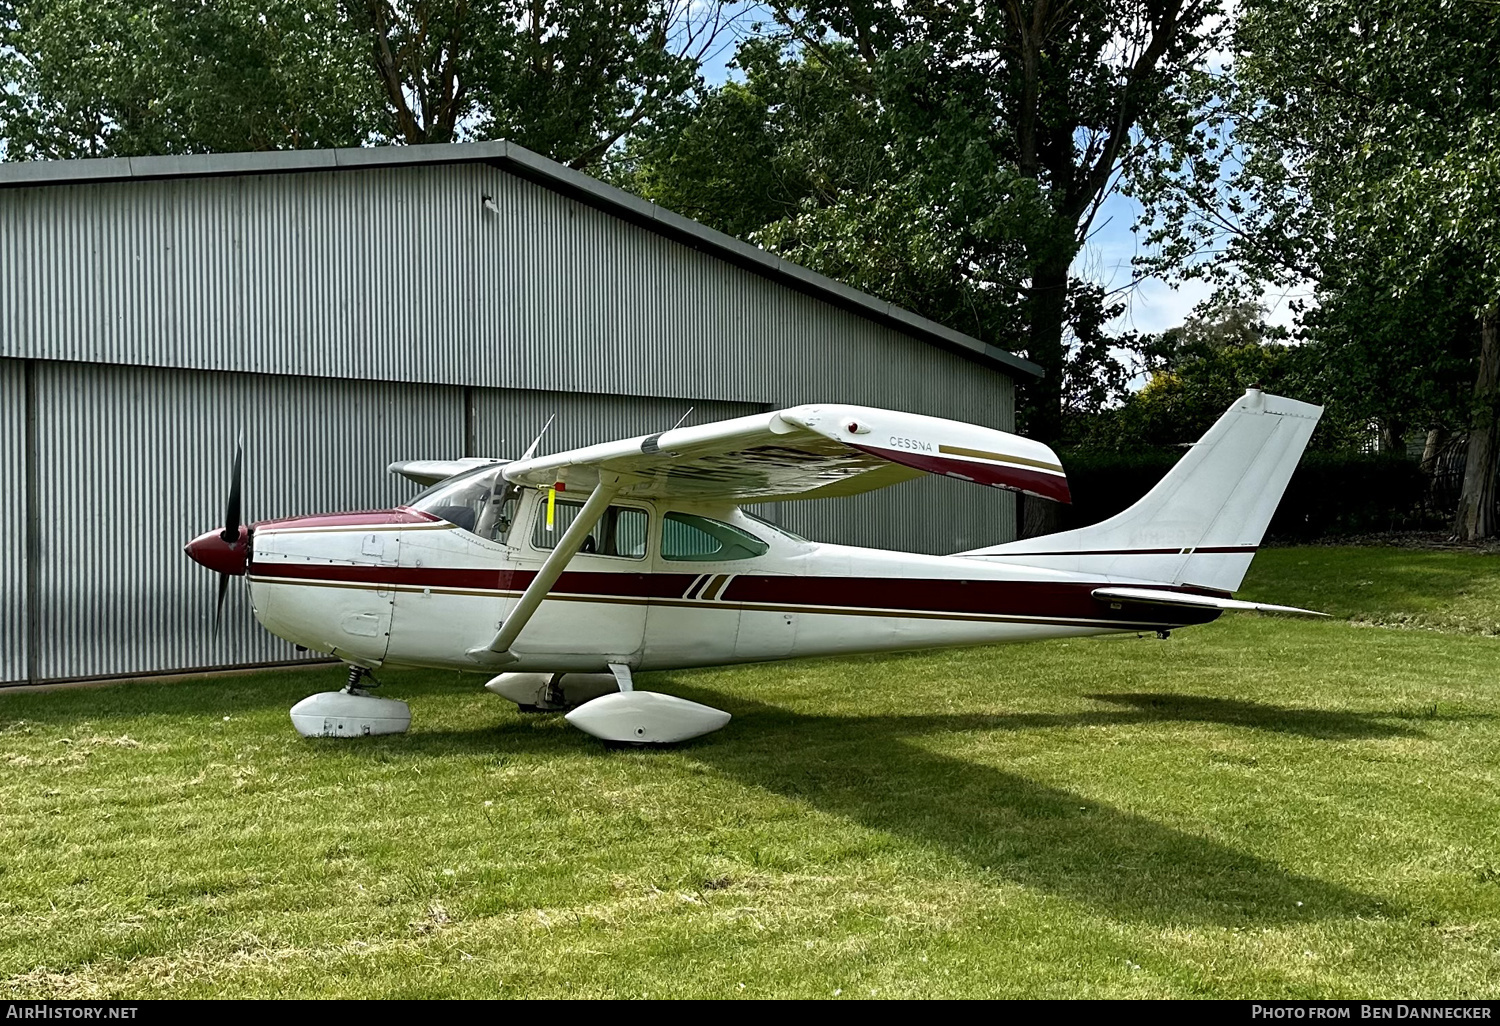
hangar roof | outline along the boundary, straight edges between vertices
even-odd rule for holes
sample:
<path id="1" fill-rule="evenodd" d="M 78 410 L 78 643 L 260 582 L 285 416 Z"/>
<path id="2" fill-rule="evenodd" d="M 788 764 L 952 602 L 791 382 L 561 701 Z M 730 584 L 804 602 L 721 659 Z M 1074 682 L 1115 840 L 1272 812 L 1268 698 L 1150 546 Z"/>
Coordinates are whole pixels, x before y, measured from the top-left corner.
<path id="1" fill-rule="evenodd" d="M 850 287 L 506 141 L 474 143 L 142 157 L 127 157 L 0 164 L 0 188 L 365 169 L 407 166 L 482 163 L 497 167 L 667 238 L 889 326 L 951 352 L 1008 372 L 1043 377 L 1042 369 L 1034 363 Z"/>

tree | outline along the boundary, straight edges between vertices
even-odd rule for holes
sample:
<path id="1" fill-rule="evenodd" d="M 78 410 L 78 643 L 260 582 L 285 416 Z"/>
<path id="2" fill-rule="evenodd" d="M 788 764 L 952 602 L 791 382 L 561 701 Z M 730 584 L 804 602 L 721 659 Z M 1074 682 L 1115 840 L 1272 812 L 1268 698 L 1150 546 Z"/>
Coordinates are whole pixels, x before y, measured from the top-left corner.
<path id="1" fill-rule="evenodd" d="M 722 26 L 717 7 L 674 0 L 198 0 L 0 0 L 0 134 L 9 160 L 358 145 L 376 142 L 432 143 L 504 137 L 579 168 L 598 168 L 626 135 L 683 105 L 697 78 L 698 62 Z"/>
<path id="2" fill-rule="evenodd" d="M 505 138 L 578 168 L 596 168 L 619 141 L 643 123 L 668 116 L 697 82 L 698 64 L 722 27 L 718 7 L 684 0 L 341 0 L 348 22 L 364 42 L 372 69 L 384 94 L 391 138 L 413 144 L 450 142 L 461 137 Z"/>
<path id="3" fill-rule="evenodd" d="M 1323 0 L 1311 7 L 1286 0 L 1245 0 L 1235 36 L 1236 62 L 1219 95 L 1219 116 L 1231 127 L 1242 167 L 1227 177 L 1181 158 L 1174 189 L 1144 196 L 1156 217 L 1164 261 L 1181 261 L 1193 251 L 1217 250 L 1223 259 L 1199 269 L 1232 288 L 1248 280 L 1312 281 L 1328 309 L 1308 318 L 1310 331 L 1340 342 L 1339 364 L 1389 399 L 1384 416 L 1394 425 L 1403 406 L 1420 417 L 1440 416 L 1453 364 L 1468 364 L 1469 395 L 1457 412 L 1470 434 L 1469 458 L 1455 532 L 1468 540 L 1494 535 L 1495 468 L 1500 449 L 1500 242 L 1500 157 L 1495 110 L 1500 77 L 1493 55 L 1500 42 L 1500 8 L 1464 0 Z M 1455 328 L 1457 315 L 1469 318 L 1469 330 Z"/>
<path id="4" fill-rule="evenodd" d="M 1202 73 L 1220 34 L 1216 0 L 1145 0 L 1092 5 L 1032 0 L 993 5 L 971 0 L 810 0 L 797 4 L 774 0 L 780 47 L 739 52 L 747 80 L 703 109 L 720 118 L 735 104 L 765 110 L 770 126 L 757 144 L 777 153 L 776 203 L 756 211 L 778 217 L 750 234 L 769 248 L 1006 348 L 1021 351 L 1044 368 L 1045 380 L 1029 392 L 1025 417 L 1027 433 L 1051 442 L 1061 431 L 1064 396 L 1089 399 L 1091 388 L 1065 385 L 1069 348 L 1091 361 L 1103 351 L 1097 318 L 1110 312 L 1102 294 L 1090 294 L 1069 272 L 1106 195 L 1129 175 L 1153 167 L 1146 158 L 1164 136 L 1184 150 L 1197 146 L 1190 80 Z M 670 147 L 643 181 L 648 192 L 670 177 L 688 178 L 699 164 Z M 841 137 L 830 154 L 812 143 L 826 128 Z M 807 112 L 824 102 L 831 117 L 822 127 Z M 679 184 L 663 187 L 662 196 L 693 191 Z M 747 210 L 720 222 L 739 225 L 751 216 Z"/>
<path id="5" fill-rule="evenodd" d="M 1284 330 L 1266 325 L 1262 307 L 1249 302 L 1207 307 L 1177 327 L 1141 339 L 1140 350 L 1149 381 L 1116 407 L 1076 421 L 1069 442 L 1079 447 L 1124 452 L 1183 445 L 1197 440 L 1251 385 L 1299 399 L 1317 394 L 1321 360 L 1314 347 L 1286 345 Z M 1326 443 L 1333 435 L 1346 442 L 1350 424 L 1339 419 L 1332 425 L 1325 423 L 1321 431 Z"/>
<path id="6" fill-rule="evenodd" d="M 6 159 L 56 159 L 227 150 L 358 145 L 379 122 L 378 98 L 364 72 L 354 37 L 347 30 L 334 0 L 216 0 L 210 3 L 173 4 L 136 0 L 0 0 L 0 134 Z"/>

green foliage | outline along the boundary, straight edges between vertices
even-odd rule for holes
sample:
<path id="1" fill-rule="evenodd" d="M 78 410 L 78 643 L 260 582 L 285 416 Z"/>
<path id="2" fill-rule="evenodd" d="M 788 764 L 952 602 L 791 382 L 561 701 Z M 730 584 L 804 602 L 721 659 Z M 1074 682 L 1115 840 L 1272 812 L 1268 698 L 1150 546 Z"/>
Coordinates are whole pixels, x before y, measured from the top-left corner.
<path id="1" fill-rule="evenodd" d="M 1064 406 L 1091 409 L 1114 397 L 1123 382 L 1101 328 L 1120 308 L 1068 272 L 1101 202 L 1123 177 L 1153 171 L 1150 155 L 1165 136 L 1186 147 L 1196 128 L 1186 82 L 1202 75 L 1220 33 L 1216 4 L 1136 3 L 1069 5 L 1039 0 L 1003 8 L 967 0 L 963 3 L 819 2 L 773 5 L 781 32 L 743 45 L 736 58 L 747 80 L 708 93 L 692 118 L 640 141 L 622 178 L 632 189 L 858 287 L 1042 364 L 1047 377 L 1028 388 L 1024 418 L 1028 432 L 1049 441 L 1058 435 Z"/>
<path id="2" fill-rule="evenodd" d="M 1294 473 L 1267 531 L 1269 537 L 1285 540 L 1304 540 L 1406 530 L 1432 529 L 1441 525 L 1449 511 L 1435 509 L 1430 498 L 1430 480 L 1416 461 L 1398 453 L 1324 452 L 1306 452 Z M 1095 524 L 1129 507 L 1145 494 L 1173 467 L 1185 450 L 1181 448 L 1147 448 L 1115 452 L 1094 448 L 1062 452 L 1074 502 L 1062 509 L 1059 528 L 1067 529 Z"/>
<path id="3" fill-rule="evenodd" d="M 1303 391 L 1294 384 L 1307 352 L 1279 344 L 1242 343 L 1225 345 L 1207 352 L 1183 357 L 1171 367 L 1156 371 L 1145 386 L 1099 420 L 1109 423 L 1115 436 L 1110 441 L 1117 448 L 1141 444 L 1159 446 L 1191 443 L 1201 436 L 1248 387 L 1258 384 L 1277 395 Z"/>
<path id="4" fill-rule="evenodd" d="M 941 139 L 919 138 L 904 106 L 893 110 L 889 97 L 908 92 L 910 78 L 891 69 L 896 59 L 870 66 L 849 43 L 829 42 L 814 48 L 797 48 L 784 36 L 748 39 L 738 48 L 734 62 L 746 79 L 706 92 L 691 119 L 639 141 L 630 151 L 621 184 L 724 231 L 740 235 L 797 262 L 982 338 L 1014 341 L 1022 331 L 1023 280 L 1018 276 L 1026 247 L 1042 241 L 1034 226 L 1046 216 L 1033 184 L 996 165 L 992 155 L 949 123 Z"/>
<path id="5" fill-rule="evenodd" d="M 1340 282 L 1331 276 L 1324 279 L 1320 305 L 1303 313 L 1303 331 L 1314 355 L 1317 393 L 1348 434 L 1350 424 L 1375 423 L 1396 437 L 1418 435 L 1434 425 L 1461 433 L 1468 425 L 1479 342 L 1478 326 L 1470 302 L 1437 274 L 1412 281 L 1401 298 L 1393 297 L 1382 284 L 1359 276 Z"/>
<path id="6" fill-rule="evenodd" d="M 1184 450 L 1177 448 L 1155 448 L 1140 446 L 1115 451 L 1095 447 L 1062 449 L 1060 456 L 1067 476 L 1072 502 L 1059 508 L 1058 530 L 1063 530 L 1092 525 L 1119 513 L 1137 501 L 1159 481 L 1181 457 Z"/>
<path id="7" fill-rule="evenodd" d="M 1328 384 L 1350 411 L 1398 429 L 1438 422 L 1464 428 L 1474 413 L 1462 383 L 1473 384 L 1477 341 L 1474 314 L 1500 300 L 1500 140 L 1494 112 L 1499 102 L 1500 7 L 1463 0 L 1336 0 L 1311 6 L 1286 0 L 1251 0 L 1240 5 L 1230 71 L 1200 97 L 1218 134 L 1232 140 L 1236 158 L 1229 173 L 1182 150 L 1161 154 L 1162 174 L 1139 191 L 1155 227 L 1148 241 L 1161 248 L 1148 267 L 1184 267 L 1234 292 L 1257 291 L 1264 280 L 1313 290 L 1317 303 L 1302 320 L 1306 337 L 1324 344 Z"/>
<path id="8" fill-rule="evenodd" d="M 663 752 L 610 751 L 552 716 L 523 716 L 469 678 L 434 672 L 384 673 L 386 690 L 413 703 L 413 730 L 404 736 L 310 743 L 293 734 L 285 710 L 306 693 L 335 684 L 333 669 L 0 695 L 0 978 L 10 999 L 265 996 L 419 997 L 574 996 L 1485 998 L 1493 993 L 1500 920 L 1492 830 L 1500 809 L 1494 790 L 1494 638 L 1467 635 L 1500 619 L 1492 557 L 1370 549 L 1283 549 L 1258 555 L 1244 594 L 1331 610 L 1355 623 L 1232 616 L 1167 640 L 1105 639 L 643 675 L 640 684 L 729 708 L 736 717 L 722 733 Z M 1376 629 L 1409 616 L 1433 630 Z"/>
<path id="9" fill-rule="evenodd" d="M 386 141 L 421 143 L 504 137 L 579 168 L 597 168 L 617 142 L 639 127 L 682 107 L 697 79 L 698 60 L 721 26 L 717 10 L 670 0 L 211 0 L 179 4 L 150 0 L 5 0 L 0 5 L 0 132 L 8 160 L 361 145 Z"/>
<path id="10" fill-rule="evenodd" d="M 394 125 L 393 138 L 411 143 L 447 142 L 462 138 L 505 138 L 577 168 L 597 168 L 612 147 L 645 121 L 671 116 L 697 82 L 697 61 L 719 27 L 717 11 L 676 0 L 342 0 L 350 22 L 367 41 Z"/>
<path id="11" fill-rule="evenodd" d="M 1069 420 L 1068 444 L 1086 449 L 1131 452 L 1144 448 L 1179 446 L 1196 441 L 1249 386 L 1322 405 L 1330 399 L 1324 348 L 1314 345 L 1289 345 L 1275 340 L 1286 334 L 1263 324 L 1263 311 L 1253 304 L 1233 304 L 1205 309 L 1180 326 L 1139 340 L 1139 350 L 1150 377 L 1146 384 L 1116 406 Z M 1361 448 L 1369 442 L 1369 430 L 1359 405 L 1340 407 L 1335 404 L 1326 411 L 1313 445 L 1324 449 Z"/>
<path id="12" fill-rule="evenodd" d="M 378 96 L 363 66 L 359 40 L 346 29 L 336 0 L 223 0 L 186 4 L 130 0 L 8 0 L 0 5 L 0 132 L 6 159 L 54 159 L 225 150 L 358 145 L 378 124 Z"/>

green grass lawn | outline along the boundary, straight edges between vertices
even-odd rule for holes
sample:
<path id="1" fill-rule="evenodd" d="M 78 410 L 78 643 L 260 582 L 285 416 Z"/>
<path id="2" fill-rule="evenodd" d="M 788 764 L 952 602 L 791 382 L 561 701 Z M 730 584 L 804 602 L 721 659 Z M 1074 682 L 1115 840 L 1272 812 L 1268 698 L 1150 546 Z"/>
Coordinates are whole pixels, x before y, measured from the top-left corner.
<path id="1" fill-rule="evenodd" d="M 411 701 L 414 728 L 404 737 L 310 742 L 293 733 L 286 710 L 308 692 L 338 686 L 335 670 L 0 695 L 0 983 L 4 997 L 284 995 L 403 996 L 1496 996 L 1500 989 L 1500 644 L 1497 557 L 1387 549 L 1300 548 L 1264 552 L 1244 595 L 1329 609 L 1345 619 L 1320 622 L 1235 616 L 1161 640 L 1122 638 L 646 675 L 640 684 L 730 709 L 736 719 L 721 733 L 666 751 L 609 750 L 552 716 L 523 716 L 469 676 L 390 673 L 385 692 Z"/>

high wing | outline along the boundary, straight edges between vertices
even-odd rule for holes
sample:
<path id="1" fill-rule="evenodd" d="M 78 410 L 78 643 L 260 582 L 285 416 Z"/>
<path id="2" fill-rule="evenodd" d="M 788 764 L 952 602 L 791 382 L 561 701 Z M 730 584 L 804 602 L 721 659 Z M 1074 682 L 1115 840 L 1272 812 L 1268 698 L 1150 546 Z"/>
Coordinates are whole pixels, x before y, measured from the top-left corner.
<path id="1" fill-rule="evenodd" d="M 1068 502 L 1068 484 L 1057 456 L 1045 445 L 1016 435 L 951 420 L 850 405 L 809 405 L 685 428 L 508 463 L 501 472 L 512 483 L 587 493 L 597 487 L 602 475 L 608 475 L 618 495 L 698 501 L 760 502 L 847 496 L 881 488 L 930 473 Z"/>
<path id="2" fill-rule="evenodd" d="M 1302 608 L 1261 603 L 1197 594 L 1145 588 L 1119 587 L 1106 587 L 1093 590 L 1091 594 L 1096 599 L 1119 603 L 1137 603 L 1170 607 L 1211 608 L 1229 611 L 1252 611 L 1262 613 L 1300 616 L 1325 617 L 1329 614 Z"/>
<path id="3" fill-rule="evenodd" d="M 466 457 L 454 460 L 414 460 L 393 462 L 388 467 L 389 472 L 400 475 L 424 487 L 429 487 L 441 481 L 481 466 L 501 463 L 506 461 L 472 457 Z"/>

